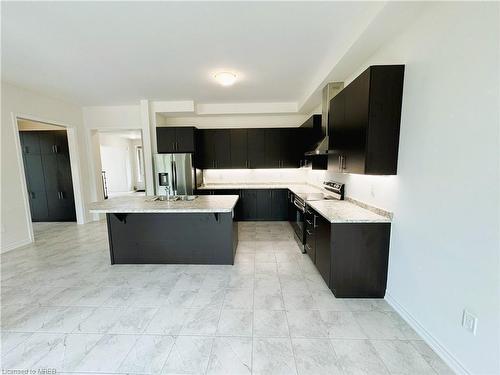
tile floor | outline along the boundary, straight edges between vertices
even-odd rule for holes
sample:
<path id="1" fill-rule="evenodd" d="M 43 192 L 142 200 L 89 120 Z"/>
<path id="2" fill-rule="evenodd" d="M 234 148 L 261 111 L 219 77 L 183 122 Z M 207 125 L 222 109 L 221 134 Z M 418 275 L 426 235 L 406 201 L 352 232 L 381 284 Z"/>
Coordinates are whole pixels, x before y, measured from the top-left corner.
<path id="1" fill-rule="evenodd" d="M 71 223 L 44 223 L 35 225 L 36 243 L 4 254 L 1 258 L 2 369 L 56 369 L 58 373 L 203 374 L 411 374 L 451 374 L 449 369 L 384 300 L 347 300 L 333 297 L 308 257 L 300 253 L 288 224 L 279 222 L 239 223 L 239 245 L 234 266 L 158 265 L 110 265 L 105 222 L 82 225 Z"/>

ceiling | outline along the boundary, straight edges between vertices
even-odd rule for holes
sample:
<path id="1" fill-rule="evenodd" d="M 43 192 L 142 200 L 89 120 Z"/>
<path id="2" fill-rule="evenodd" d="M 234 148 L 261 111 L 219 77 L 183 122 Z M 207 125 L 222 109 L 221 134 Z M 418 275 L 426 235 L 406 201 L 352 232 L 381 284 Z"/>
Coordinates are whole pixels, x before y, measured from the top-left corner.
<path id="1" fill-rule="evenodd" d="M 2 2 L 2 80 L 81 105 L 105 105 L 136 104 L 139 99 L 162 100 L 193 100 L 199 103 L 238 103 L 299 102 L 322 71 L 340 58 L 383 6 L 380 2 L 102 2 Z M 213 82 L 212 74 L 220 69 L 235 71 L 241 80 L 231 87 L 222 87 Z"/>

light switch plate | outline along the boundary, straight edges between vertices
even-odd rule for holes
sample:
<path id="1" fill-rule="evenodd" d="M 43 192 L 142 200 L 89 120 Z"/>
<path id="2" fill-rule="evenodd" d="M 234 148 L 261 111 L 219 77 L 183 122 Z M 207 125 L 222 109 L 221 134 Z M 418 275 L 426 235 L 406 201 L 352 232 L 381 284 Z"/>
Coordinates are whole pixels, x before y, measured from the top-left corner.
<path id="1" fill-rule="evenodd" d="M 473 314 L 468 311 L 464 309 L 463 314 L 462 321 L 462 325 L 463 327 L 474 335 L 476 335 L 477 327 L 477 318 Z"/>

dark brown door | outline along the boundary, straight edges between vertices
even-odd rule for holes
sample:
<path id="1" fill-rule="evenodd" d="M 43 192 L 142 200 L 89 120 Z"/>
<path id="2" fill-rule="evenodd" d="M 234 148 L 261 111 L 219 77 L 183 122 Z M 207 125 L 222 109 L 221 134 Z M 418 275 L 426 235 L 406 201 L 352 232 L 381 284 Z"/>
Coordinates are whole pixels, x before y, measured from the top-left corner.
<path id="1" fill-rule="evenodd" d="M 30 201 L 30 207 L 33 221 L 76 221 L 76 216 L 70 162 L 66 131 L 20 131 L 23 151 L 23 157 Z"/>

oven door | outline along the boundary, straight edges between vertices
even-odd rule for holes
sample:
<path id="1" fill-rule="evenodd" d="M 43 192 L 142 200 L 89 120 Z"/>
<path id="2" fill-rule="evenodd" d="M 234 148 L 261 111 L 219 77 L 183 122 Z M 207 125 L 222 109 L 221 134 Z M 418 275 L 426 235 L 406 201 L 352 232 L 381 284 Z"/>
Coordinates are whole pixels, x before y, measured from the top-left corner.
<path id="1" fill-rule="evenodd" d="M 291 202 L 294 208 L 292 213 L 290 222 L 293 228 L 296 240 L 301 248 L 301 251 L 304 252 L 305 236 L 305 224 L 304 226 L 305 219 L 303 210 L 300 208 L 295 206 L 293 202 Z"/>

